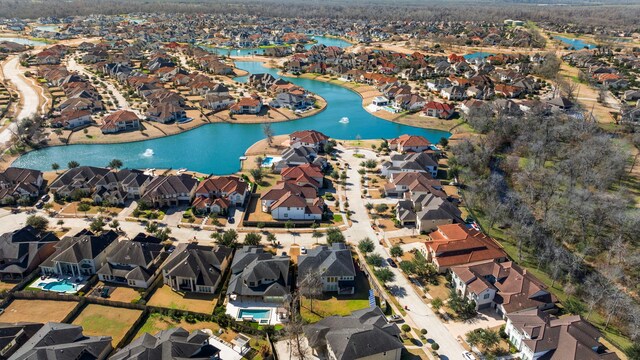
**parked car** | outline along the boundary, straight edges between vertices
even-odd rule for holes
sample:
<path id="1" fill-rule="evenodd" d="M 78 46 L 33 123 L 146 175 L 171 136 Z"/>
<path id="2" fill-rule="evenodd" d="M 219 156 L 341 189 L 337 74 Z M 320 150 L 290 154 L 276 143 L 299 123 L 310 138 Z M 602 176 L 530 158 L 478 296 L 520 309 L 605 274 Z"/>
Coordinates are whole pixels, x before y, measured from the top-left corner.
<path id="1" fill-rule="evenodd" d="M 38 201 L 35 205 L 36 208 L 38 209 L 42 209 L 44 205 L 44 202 L 42 201 Z"/>
<path id="2" fill-rule="evenodd" d="M 390 322 L 399 322 L 403 320 L 403 319 L 400 315 L 396 314 L 392 315 L 386 319 Z"/>
<path id="3" fill-rule="evenodd" d="M 303 245 L 300 249 L 301 254 L 307 254 L 307 250 Z"/>
<path id="4" fill-rule="evenodd" d="M 228 220 L 228 222 L 229 224 L 233 224 L 235 221 L 233 217 L 229 217 Z"/>
<path id="5" fill-rule="evenodd" d="M 468 351 L 466 351 L 462 353 L 463 358 L 466 360 L 476 360 L 475 356 L 470 352 Z"/>
<path id="6" fill-rule="evenodd" d="M 46 194 L 41 197 L 41 201 L 46 202 L 50 199 L 50 195 L 48 194 Z"/>
<path id="7" fill-rule="evenodd" d="M 391 258 L 387 258 L 386 260 L 389 265 L 390 266 L 396 268 L 397 266 L 397 265 L 393 259 Z"/>

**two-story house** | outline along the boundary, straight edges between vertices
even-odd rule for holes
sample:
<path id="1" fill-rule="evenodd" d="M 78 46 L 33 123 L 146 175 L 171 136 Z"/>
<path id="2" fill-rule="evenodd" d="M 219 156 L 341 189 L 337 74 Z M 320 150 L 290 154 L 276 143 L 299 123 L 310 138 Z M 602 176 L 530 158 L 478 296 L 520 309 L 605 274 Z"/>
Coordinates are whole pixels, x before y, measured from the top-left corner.
<path id="1" fill-rule="evenodd" d="M 108 253 L 106 258 L 106 262 L 97 272 L 99 279 L 104 282 L 109 282 L 125 284 L 133 287 L 147 289 L 159 273 L 159 266 L 166 257 L 163 245 L 158 243 L 143 241 L 137 241 L 123 240 L 117 242 Z"/>
<path id="2" fill-rule="evenodd" d="M 340 295 L 347 295 L 354 294 L 355 290 L 355 281 L 356 273 L 351 251 L 346 247 L 344 243 L 335 243 L 330 246 L 318 246 L 309 250 L 307 254 L 298 256 L 298 286 L 300 286 L 300 282 L 307 274 L 316 272 L 322 279 L 323 287 L 323 292 L 336 292 Z"/>
<path id="3" fill-rule="evenodd" d="M 2 281 L 20 280 L 25 276 L 35 269 L 55 251 L 55 246 L 59 240 L 53 233 L 47 232 L 40 232 L 28 225 L 20 229 L 0 235 L 0 276 Z"/>
<path id="4" fill-rule="evenodd" d="M 223 246 L 219 246 L 215 247 L 200 245 L 193 243 L 181 243 L 174 250 L 167 260 L 164 266 L 162 272 L 164 284 L 171 287 L 174 291 L 213 294 L 218 287 L 223 276 L 229 265 L 232 253 L 230 248 Z"/>

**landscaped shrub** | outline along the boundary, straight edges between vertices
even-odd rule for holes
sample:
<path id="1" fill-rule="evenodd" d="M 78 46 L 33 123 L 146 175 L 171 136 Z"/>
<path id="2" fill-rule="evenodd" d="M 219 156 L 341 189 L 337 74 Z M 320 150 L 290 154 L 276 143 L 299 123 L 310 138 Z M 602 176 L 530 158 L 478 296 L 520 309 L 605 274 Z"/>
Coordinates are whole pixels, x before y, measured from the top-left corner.
<path id="1" fill-rule="evenodd" d="M 405 332 L 409 332 L 411 329 L 409 325 L 407 324 L 403 324 L 401 327 L 402 331 Z"/>
<path id="2" fill-rule="evenodd" d="M 438 344 L 434 342 L 434 343 L 431 344 L 431 348 L 435 351 L 437 351 L 439 349 L 439 345 Z"/>

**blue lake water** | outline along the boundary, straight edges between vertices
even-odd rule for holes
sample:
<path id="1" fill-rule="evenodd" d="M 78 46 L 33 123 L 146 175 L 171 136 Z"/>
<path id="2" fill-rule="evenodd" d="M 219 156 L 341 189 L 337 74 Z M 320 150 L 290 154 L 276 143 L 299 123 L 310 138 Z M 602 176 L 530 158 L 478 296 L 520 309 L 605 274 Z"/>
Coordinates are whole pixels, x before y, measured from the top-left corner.
<path id="1" fill-rule="evenodd" d="M 259 48 L 228 49 L 224 48 L 208 47 L 202 47 L 212 52 L 220 55 L 241 56 L 263 55 L 265 49 Z M 344 48 L 352 45 L 348 42 L 338 38 L 323 36 L 312 36 L 318 43 L 308 44 L 304 47 L 308 49 L 314 45 L 319 44 L 323 44 L 326 46 L 335 46 Z"/>
<path id="2" fill-rule="evenodd" d="M 464 55 L 462 56 L 467 60 L 472 60 L 478 58 L 486 58 L 486 57 L 494 55 L 494 54 L 486 52 L 474 52 L 476 53 L 472 53 Z"/>
<path id="3" fill-rule="evenodd" d="M 579 39 L 570 38 L 559 36 L 554 36 L 554 38 L 561 41 L 569 47 L 569 49 L 579 50 L 585 48 L 592 49 L 596 47 L 596 45 L 585 42 Z"/>
<path id="4" fill-rule="evenodd" d="M 45 42 L 37 41 L 32 40 L 27 38 L 13 37 L 0 37 L 0 41 L 7 41 L 14 42 L 20 44 L 32 46 L 36 46 L 47 45 Z"/>
<path id="5" fill-rule="evenodd" d="M 243 155 L 247 148 L 264 137 L 261 124 L 246 124 L 216 123 L 207 125 L 176 135 L 150 140 L 119 144 L 55 146 L 27 153 L 16 160 L 12 166 L 17 166 L 42 170 L 50 170 L 52 163 L 56 162 L 63 167 L 71 160 L 77 161 L 82 165 L 106 166 L 110 160 L 116 158 L 122 160 L 126 168 L 183 168 L 204 173 L 221 174 L 232 174 L 240 169 L 239 157 Z M 406 133 L 423 136 L 435 143 L 443 137 L 449 137 L 450 133 L 443 131 L 413 127 L 388 121 L 375 117 L 364 110 L 361 105 L 361 97 L 356 93 L 341 86 L 308 79 L 286 78 L 289 80 L 324 98 L 328 104 L 324 111 L 313 116 L 292 121 L 273 123 L 272 128 L 275 134 L 288 134 L 298 130 L 315 129 L 337 139 L 389 139 Z M 267 72 L 277 76 L 277 69 L 268 69 L 258 62 L 237 62 L 236 66 L 251 73 L 262 73 Z M 347 125 L 339 122 L 342 117 L 348 117 L 350 121 Z M 153 149 L 153 156 L 143 156 L 147 149 Z M 246 81 L 246 77 L 236 79 L 242 82 Z"/>

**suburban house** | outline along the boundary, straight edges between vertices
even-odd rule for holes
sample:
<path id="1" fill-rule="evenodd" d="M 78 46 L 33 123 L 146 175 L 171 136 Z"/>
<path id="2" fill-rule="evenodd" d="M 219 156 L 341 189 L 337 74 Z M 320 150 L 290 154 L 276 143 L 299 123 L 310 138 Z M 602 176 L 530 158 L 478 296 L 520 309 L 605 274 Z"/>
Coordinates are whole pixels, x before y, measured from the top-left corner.
<path id="1" fill-rule="evenodd" d="M 182 120 L 186 118 L 186 112 L 183 108 L 173 104 L 161 104 L 151 108 L 145 112 L 147 120 L 153 121 L 165 124 Z"/>
<path id="2" fill-rule="evenodd" d="M 430 193 L 418 193 L 412 195 L 407 199 L 399 201 L 396 207 L 396 218 L 403 226 L 414 225 L 419 232 L 424 233 L 435 230 L 438 226 L 455 223 L 463 223 L 461 216 L 461 212 L 456 205 L 451 202 L 446 198 Z"/>
<path id="3" fill-rule="evenodd" d="M 384 186 L 384 189 L 386 196 L 393 197 L 405 197 L 409 199 L 420 194 L 434 194 L 445 199 L 447 195 L 443 190 L 442 185 L 440 181 L 432 178 L 428 173 L 422 172 L 401 172 L 392 175 L 390 178 L 390 182 Z"/>
<path id="4" fill-rule="evenodd" d="M 142 241 L 137 241 L 123 240 L 118 242 L 107 252 L 106 263 L 97 272 L 99 279 L 104 282 L 109 282 L 125 284 L 133 287 L 147 289 L 158 275 L 159 270 L 159 266 L 166 257 L 163 245 L 158 243 Z"/>
<path id="5" fill-rule="evenodd" d="M 50 232 L 41 232 L 28 225 L 20 229 L 0 235 L 0 280 L 5 281 L 21 280 L 35 269 L 50 256 L 54 253 L 55 249 L 54 247 L 59 240 L 56 235 Z"/>
<path id="6" fill-rule="evenodd" d="M 133 112 L 128 110 L 117 110 L 104 118 L 101 126 L 101 130 L 103 134 L 112 133 L 116 133 L 124 131 L 134 130 L 138 130 L 140 126 L 140 120 L 137 115 Z"/>
<path id="7" fill-rule="evenodd" d="M 271 213 L 274 220 L 321 220 L 325 209 L 324 199 L 317 196 L 317 189 L 309 185 L 300 186 L 292 182 L 283 181 L 275 185 L 266 193 L 261 196 L 261 207 L 263 212 Z"/>
<path id="8" fill-rule="evenodd" d="M 117 243 L 118 234 L 113 231 L 104 232 L 100 235 L 95 235 L 89 231 L 84 231 L 76 236 L 67 236 L 55 244 L 55 252 L 39 266 L 44 274 L 49 275 L 80 277 L 78 276 L 90 276 L 96 274 L 97 270 L 106 264 L 107 255 Z"/>
<path id="9" fill-rule="evenodd" d="M 36 333 L 42 328 L 44 324 L 39 323 L 21 322 L 16 323 L 0 323 L 1 344 L 0 345 L 0 358 L 7 359 L 16 351 L 21 347 Z"/>
<path id="10" fill-rule="evenodd" d="M 260 99 L 256 99 L 251 97 L 245 97 L 238 100 L 235 104 L 231 105 L 230 110 L 231 114 L 258 114 L 262 109 L 263 104 Z"/>
<path id="11" fill-rule="evenodd" d="M 313 148 L 317 152 L 322 152 L 324 145 L 328 142 L 329 138 L 328 136 L 322 133 L 315 130 L 303 130 L 294 132 L 289 135 L 289 140 L 290 146 L 295 148 L 304 147 L 309 147 Z"/>
<path id="12" fill-rule="evenodd" d="M 346 247 L 344 243 L 335 243 L 330 246 L 318 246 L 309 250 L 306 255 L 299 255 L 298 260 L 298 286 L 306 274 L 317 272 L 322 279 L 323 287 L 323 292 L 336 292 L 340 295 L 350 295 L 355 293 L 355 281 L 356 273 L 353 259 L 350 250 Z"/>
<path id="13" fill-rule="evenodd" d="M 43 176 L 41 171 L 14 167 L 10 167 L 0 172 L 0 204 L 13 204 L 21 199 L 31 201 L 39 196 L 43 183 Z"/>
<path id="14" fill-rule="evenodd" d="M 112 350 L 112 338 L 109 336 L 88 336 L 83 334 L 83 328 L 78 325 L 50 322 L 45 324 L 8 359 L 12 360 L 35 359 L 72 359 L 95 360 L 105 360 Z"/>
<path id="15" fill-rule="evenodd" d="M 511 343 L 515 346 L 523 360 L 536 360 L 540 359 L 559 360 L 616 360 L 620 358 L 614 353 L 609 351 L 600 341 L 602 335 L 595 327 L 578 315 L 559 318 L 548 314 L 538 309 L 531 309 L 507 315 L 507 322 L 505 331 Z"/>
<path id="16" fill-rule="evenodd" d="M 452 282 L 458 294 L 476 302 L 476 309 L 491 308 L 503 316 L 520 311 L 536 308 L 542 310 L 552 309 L 557 301 L 554 295 L 549 292 L 544 284 L 532 275 L 511 261 L 499 262 L 488 260 L 474 264 L 451 267 Z"/>
<path id="17" fill-rule="evenodd" d="M 428 101 L 424 106 L 422 110 L 426 116 L 435 117 L 441 119 L 450 119 L 454 115 L 455 111 L 454 106 L 450 104 L 437 102 L 433 101 Z"/>
<path id="18" fill-rule="evenodd" d="M 211 247 L 192 243 L 181 243 L 176 247 L 163 266 L 162 274 L 164 284 L 170 286 L 173 291 L 180 292 L 188 292 L 213 294 L 217 289 L 228 266 L 232 255 L 232 250 L 224 246 Z"/>
<path id="19" fill-rule="evenodd" d="M 429 234 L 429 239 L 426 243 L 427 252 L 426 256 L 428 260 L 432 262 L 436 268 L 438 272 L 443 273 L 455 266 L 475 263 L 487 260 L 494 260 L 497 262 L 502 262 L 507 261 L 507 254 L 496 241 L 476 230 L 468 228 L 463 224 L 451 224 L 438 226 L 436 231 Z"/>
<path id="20" fill-rule="evenodd" d="M 209 212 L 219 214 L 226 214 L 230 206 L 243 206 L 249 192 L 249 186 L 243 179 L 236 176 L 214 176 L 206 179 L 200 182 L 195 192 L 195 198 L 192 205 L 197 211 L 204 212 Z"/>
<path id="21" fill-rule="evenodd" d="M 200 103 L 201 106 L 207 109 L 213 110 L 217 110 L 226 109 L 235 103 L 234 99 L 230 95 L 210 94 L 206 94 L 204 98 Z"/>
<path id="22" fill-rule="evenodd" d="M 198 182 L 194 177 L 185 174 L 177 175 L 160 176 L 156 177 L 149 183 L 140 199 L 140 201 L 154 207 L 176 206 L 180 204 L 190 204 L 194 196 Z"/>
<path id="23" fill-rule="evenodd" d="M 228 303 L 226 313 L 239 320 L 256 320 L 260 322 L 271 323 L 279 322 L 286 318 L 286 311 L 282 306 L 290 297 L 291 285 L 290 258 L 284 255 L 276 256 L 264 251 L 262 247 L 250 246 L 246 246 L 236 251 L 231 266 L 231 276 L 227 290 Z M 268 308 L 268 315 L 259 318 L 246 311 L 247 308 Z"/>
<path id="24" fill-rule="evenodd" d="M 110 169 L 86 166 L 81 166 L 74 168 L 70 168 L 56 178 L 49 186 L 51 192 L 62 197 L 70 196 L 73 192 L 81 192 L 85 194 L 90 194 L 95 188 L 97 184 L 109 171 Z"/>
<path id="25" fill-rule="evenodd" d="M 63 111 L 56 117 L 51 120 L 51 127 L 58 128 L 62 127 L 68 130 L 72 130 L 83 126 L 91 124 L 93 122 L 92 115 L 91 111 L 87 110 L 79 110 L 68 108 Z"/>
<path id="26" fill-rule="evenodd" d="M 317 164 L 317 162 L 321 161 L 326 164 L 326 159 L 323 157 L 318 157 L 317 150 L 311 147 L 305 146 L 296 147 L 294 146 L 290 146 L 284 150 L 281 154 L 282 159 L 278 161 L 272 165 L 273 170 L 277 172 L 282 170 L 283 168 L 288 167 L 311 163 Z M 320 166 L 323 167 L 324 165 Z"/>
<path id="27" fill-rule="evenodd" d="M 397 325 L 387 321 L 386 317 L 380 308 L 374 307 L 355 311 L 347 316 L 333 316 L 327 317 L 313 324 L 306 325 L 303 330 L 314 355 L 320 358 L 343 360 L 363 359 L 382 360 L 400 360 L 404 346 L 400 337 L 401 332 Z"/>
<path id="28" fill-rule="evenodd" d="M 390 156 L 390 161 L 386 161 L 381 164 L 381 175 L 387 177 L 391 178 L 397 174 L 409 172 L 425 173 L 434 178 L 437 176 L 438 164 L 432 153 L 424 152 L 410 152 L 408 153 L 395 153 Z"/>
<path id="29" fill-rule="evenodd" d="M 388 141 L 389 147 L 390 149 L 401 153 L 410 152 L 422 152 L 428 150 L 432 148 L 432 143 L 428 140 L 422 136 L 413 135 L 409 135 L 405 134 L 393 139 Z"/>
<path id="30" fill-rule="evenodd" d="M 180 327 L 161 331 L 154 335 L 148 333 L 144 333 L 129 344 L 118 351 L 108 359 L 113 360 L 151 359 L 158 360 L 189 359 L 202 360 L 217 360 L 221 359 L 220 350 L 208 342 L 210 335 L 200 330 L 197 330 L 191 333 Z"/>
<path id="31" fill-rule="evenodd" d="M 314 164 L 304 164 L 298 166 L 283 168 L 280 173 L 284 182 L 292 182 L 299 186 L 309 185 L 317 189 L 324 187 L 324 175 L 320 167 Z"/>

